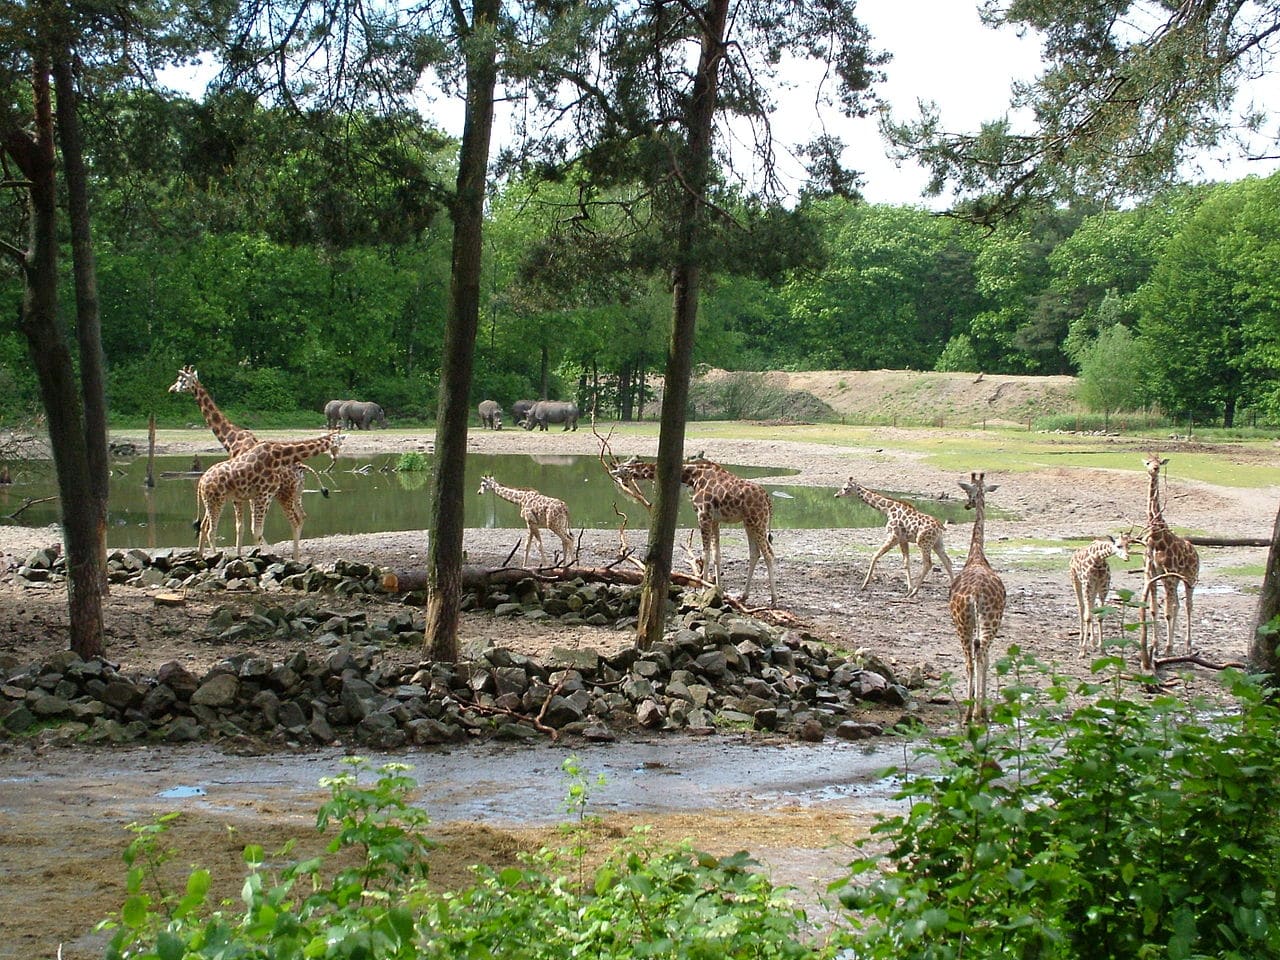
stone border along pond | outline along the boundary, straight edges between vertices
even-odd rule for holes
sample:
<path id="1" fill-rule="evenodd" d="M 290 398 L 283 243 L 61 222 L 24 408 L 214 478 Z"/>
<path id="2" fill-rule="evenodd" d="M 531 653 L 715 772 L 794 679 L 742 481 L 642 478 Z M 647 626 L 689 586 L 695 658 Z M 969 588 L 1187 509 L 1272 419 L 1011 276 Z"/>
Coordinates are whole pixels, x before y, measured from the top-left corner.
<path id="1" fill-rule="evenodd" d="M 850 740 L 881 735 L 884 727 L 854 719 L 861 701 L 905 708 L 893 728 L 919 729 L 915 698 L 887 666 L 868 654 L 852 657 L 826 650 L 804 633 L 772 627 L 724 609 L 717 592 L 696 594 L 672 588 L 676 626 L 650 651 L 629 648 L 607 658 L 590 649 L 555 649 L 542 661 L 492 646 L 467 662 L 408 665 L 378 662 L 388 645 L 420 645 L 424 624 L 408 609 L 382 623 L 370 625 L 364 612 L 326 612 L 321 596 L 380 593 L 381 571 L 366 564 L 338 561 L 330 571 L 268 555 L 199 558 L 194 551 L 113 551 L 108 564 L 112 583 L 204 591 L 254 588 L 298 591 L 305 596 L 240 618 L 231 606 L 219 607 L 209 619 L 210 631 L 222 640 L 311 638 L 326 654 L 295 652 L 280 663 L 246 653 L 228 657 L 198 677 L 173 660 L 149 675 L 124 671 L 104 659 L 83 660 L 70 650 L 29 666 L 0 660 L 0 735 L 15 737 L 37 728 L 56 727 L 58 736 L 90 743 L 179 742 L 246 737 L 293 748 L 352 741 L 378 749 L 453 743 L 487 737 L 520 741 L 564 734 L 605 742 L 616 739 L 615 731 L 661 730 L 708 734 L 719 729 L 766 731 L 818 742 L 829 733 Z M 640 588 L 583 582 L 547 583 L 530 578 L 508 589 L 470 595 L 466 608 L 491 610 L 496 617 L 558 618 L 566 623 L 634 623 Z M 64 577 L 64 559 L 36 550 L 17 574 L 35 582 Z"/>

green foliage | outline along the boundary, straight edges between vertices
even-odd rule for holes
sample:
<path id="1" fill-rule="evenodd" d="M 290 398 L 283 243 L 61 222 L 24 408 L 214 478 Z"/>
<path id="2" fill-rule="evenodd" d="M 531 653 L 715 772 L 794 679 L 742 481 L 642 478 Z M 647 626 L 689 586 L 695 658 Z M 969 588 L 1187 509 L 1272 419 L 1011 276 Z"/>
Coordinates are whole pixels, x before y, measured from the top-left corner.
<path id="1" fill-rule="evenodd" d="M 848 879 L 835 884 L 854 921 L 847 956 L 858 960 L 969 957 L 1111 958 L 1192 957 L 1253 958 L 1280 954 L 1280 915 L 1274 882 L 1280 867 L 1280 837 L 1273 812 L 1280 798 L 1280 754 L 1273 748 L 1280 731 L 1280 713 L 1256 684 L 1236 674 L 1228 677 L 1234 707 L 1186 703 L 1164 695 L 1149 696 L 1124 676 L 1123 659 L 1108 655 L 1093 665 L 1101 680 L 1083 685 L 1089 705 L 1065 714 L 1066 680 L 1052 675 L 1042 695 L 1027 679 L 1035 664 L 1013 648 L 997 669 L 1005 677 L 995 721 L 936 742 L 937 770 L 910 778 L 901 792 L 908 811 L 879 824 Z"/>
<path id="2" fill-rule="evenodd" d="M 952 336 L 939 356 L 935 364 L 934 369 L 939 372 L 981 372 L 979 359 L 971 338 L 967 334 L 961 333 Z"/>
<path id="3" fill-rule="evenodd" d="M 436 893 L 426 887 L 428 842 L 421 834 L 428 818 L 408 802 L 414 787 L 400 763 L 383 765 L 370 786 L 360 780 L 370 769 L 362 758 L 347 758 L 348 771 L 320 782 L 331 792 L 317 813 L 317 828 L 334 832 L 326 852 L 344 855 L 336 869 L 322 856 L 294 862 L 273 874 L 262 847 L 246 846 L 242 912 L 207 902 L 213 878 L 203 869 L 192 870 L 181 892 L 165 888 L 161 871 L 175 856 L 161 844 L 176 813 L 132 828 L 135 837 L 126 851 L 126 901 L 119 915 L 103 925 L 113 932 L 106 960 L 178 960 L 197 957 L 254 958 L 261 960 L 420 960 L 424 958 L 510 958 L 514 960 L 560 960 L 565 957 L 691 960 L 788 960 L 815 956 L 804 940 L 805 914 L 786 901 L 745 853 L 718 859 L 684 844 L 671 849 L 652 849 L 643 829 L 636 832 L 587 877 L 584 856 L 594 821 L 586 813 L 591 781 L 575 757 L 566 761 L 569 849 L 542 851 L 500 871 L 477 867 L 477 882 L 457 892 Z M 270 857 L 271 862 L 286 862 L 292 847 Z"/>
<path id="4" fill-rule="evenodd" d="M 422 472 L 428 469 L 429 461 L 423 453 L 416 451 L 410 451 L 399 455 L 395 468 L 397 472 L 403 473 Z"/>
<path id="5" fill-rule="evenodd" d="M 1081 402 L 1091 411 L 1102 412 L 1104 429 L 1109 427 L 1110 414 L 1117 410 L 1136 407 L 1143 398 L 1143 375 L 1147 362 L 1147 349 L 1123 326 L 1117 325 L 1102 331 L 1095 342 L 1085 349 L 1080 356 L 1079 395 Z"/>

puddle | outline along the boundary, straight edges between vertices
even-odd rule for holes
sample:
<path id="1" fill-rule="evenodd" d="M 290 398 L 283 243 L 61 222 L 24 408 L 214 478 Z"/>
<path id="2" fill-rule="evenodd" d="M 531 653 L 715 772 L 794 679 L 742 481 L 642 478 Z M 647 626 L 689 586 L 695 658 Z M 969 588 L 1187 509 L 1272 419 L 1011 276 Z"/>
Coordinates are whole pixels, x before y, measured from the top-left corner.
<path id="1" fill-rule="evenodd" d="M 203 787 L 197 786 L 176 786 L 162 791 L 157 795 L 163 799 L 183 799 L 193 797 L 201 797 L 206 795 L 206 791 Z"/>

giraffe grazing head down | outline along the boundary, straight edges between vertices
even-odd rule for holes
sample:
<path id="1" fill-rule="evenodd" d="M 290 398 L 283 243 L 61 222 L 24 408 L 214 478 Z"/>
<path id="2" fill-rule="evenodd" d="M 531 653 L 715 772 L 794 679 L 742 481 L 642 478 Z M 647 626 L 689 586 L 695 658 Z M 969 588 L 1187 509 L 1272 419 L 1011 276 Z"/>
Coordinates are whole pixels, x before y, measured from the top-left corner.
<path id="1" fill-rule="evenodd" d="M 1146 550 L 1144 566 L 1145 583 L 1143 600 L 1147 603 L 1148 616 L 1143 619 L 1140 634 L 1140 646 L 1143 669 L 1152 669 L 1153 653 L 1158 646 L 1158 635 L 1150 645 L 1147 638 L 1148 619 L 1153 620 L 1161 585 L 1164 589 L 1164 606 L 1166 629 L 1166 655 L 1172 654 L 1178 609 L 1178 590 L 1182 588 L 1185 608 L 1185 650 L 1190 655 L 1192 648 L 1191 638 L 1194 589 L 1198 580 L 1200 562 L 1198 553 L 1190 541 L 1175 534 L 1169 527 L 1163 515 L 1159 487 L 1161 469 L 1168 464 L 1168 459 L 1153 453 L 1144 458 L 1144 467 L 1148 475 L 1148 520 L 1145 534 Z"/>
<path id="2" fill-rule="evenodd" d="M 1116 556 L 1127 561 L 1130 555 L 1130 546 L 1135 540 L 1127 532 L 1117 539 L 1110 536 L 1099 538 L 1072 554 L 1069 571 L 1078 610 L 1079 636 L 1079 652 L 1082 657 L 1102 650 L 1103 624 L 1097 610 L 1105 604 L 1111 581 L 1110 558 Z"/>
<path id="3" fill-rule="evenodd" d="M 546 555 L 540 532 L 543 527 L 549 529 L 560 537 L 564 552 L 563 561 L 565 565 L 569 564 L 575 554 L 568 507 L 562 500 L 542 494 L 531 488 L 504 487 L 493 475 L 484 475 L 481 480 L 479 494 L 491 493 L 520 507 L 520 516 L 526 521 L 527 533 L 525 545 L 524 567 L 528 567 L 531 546 L 536 541 L 539 547 L 542 564 L 546 566 Z"/>
<path id="4" fill-rule="evenodd" d="M 720 548 L 720 522 L 742 522 L 748 539 L 749 555 L 746 582 L 740 601 L 747 601 L 757 560 L 763 558 L 769 580 L 772 606 L 777 606 L 774 561 L 770 530 L 773 504 L 768 492 L 760 485 L 737 476 L 714 462 L 699 455 L 681 463 L 680 482 L 689 488 L 702 539 L 704 567 L 712 583 L 719 585 L 722 577 L 722 564 Z M 612 467 L 609 474 L 625 489 L 637 479 L 654 480 L 656 475 L 656 463 L 640 461 L 634 458 Z"/>
<path id="5" fill-rule="evenodd" d="M 907 596 L 915 596 L 933 568 L 932 557 L 936 554 L 950 581 L 953 576 L 952 564 L 945 551 L 943 541 L 945 526 L 942 521 L 919 510 L 910 504 L 884 496 L 865 487 L 850 476 L 835 496 L 839 498 L 855 495 L 869 506 L 885 514 L 886 518 L 885 534 L 886 538 L 872 559 L 860 589 L 866 589 L 879 559 L 896 544 L 902 554 L 907 583 Z M 917 544 L 922 554 L 923 565 L 919 580 L 913 586 L 909 558 L 909 545 L 912 541 Z"/>
<path id="6" fill-rule="evenodd" d="M 987 718 L 986 689 L 990 650 L 997 636 L 1002 621 L 1006 598 L 1005 586 L 988 562 L 984 551 L 985 495 L 998 489 L 998 485 L 986 486 L 983 473 L 973 472 L 968 483 L 959 481 L 967 496 L 966 508 L 974 510 L 974 524 L 969 553 L 965 565 L 952 582 L 949 607 L 965 660 L 968 694 L 963 722 Z"/>

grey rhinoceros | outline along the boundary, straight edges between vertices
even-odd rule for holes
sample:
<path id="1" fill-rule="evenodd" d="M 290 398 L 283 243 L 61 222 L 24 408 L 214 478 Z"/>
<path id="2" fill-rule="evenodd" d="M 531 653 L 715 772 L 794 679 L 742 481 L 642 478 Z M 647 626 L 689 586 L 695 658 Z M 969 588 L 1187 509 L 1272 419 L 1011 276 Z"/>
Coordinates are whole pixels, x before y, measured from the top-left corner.
<path id="1" fill-rule="evenodd" d="M 542 431 L 547 431 L 549 423 L 564 423 L 564 431 L 576 430 L 579 416 L 579 409 L 576 403 L 563 401 L 538 401 L 529 412 L 524 424 L 526 430 L 532 430 L 535 426 Z"/>
<path id="2" fill-rule="evenodd" d="M 350 427 L 355 427 L 368 430 L 375 423 L 386 427 L 386 415 L 381 406 L 373 401 L 345 401 L 340 408 L 341 419 Z"/>
<path id="3" fill-rule="evenodd" d="M 345 425 L 341 413 L 342 406 L 350 401 L 334 399 L 327 402 L 324 409 L 328 430 L 339 430 Z"/>
<path id="4" fill-rule="evenodd" d="M 486 399 L 480 402 L 477 409 L 483 426 L 495 430 L 502 430 L 502 407 L 495 401 Z"/>
<path id="5" fill-rule="evenodd" d="M 523 426 L 529 412 L 537 401 L 521 399 L 514 402 L 512 406 L 513 422 Z"/>

